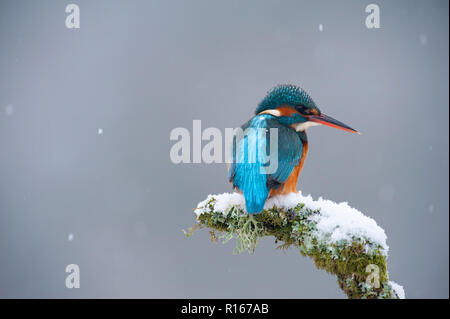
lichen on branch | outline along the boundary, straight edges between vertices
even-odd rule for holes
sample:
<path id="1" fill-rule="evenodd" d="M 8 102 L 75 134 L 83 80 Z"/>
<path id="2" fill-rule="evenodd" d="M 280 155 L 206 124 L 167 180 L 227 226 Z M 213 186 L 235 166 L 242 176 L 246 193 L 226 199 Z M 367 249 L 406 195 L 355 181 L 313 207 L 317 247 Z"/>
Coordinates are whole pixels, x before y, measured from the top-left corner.
<path id="1" fill-rule="evenodd" d="M 257 246 L 258 240 L 265 236 L 274 236 L 280 250 L 295 246 L 302 255 L 312 258 L 317 267 L 337 276 L 338 284 L 349 298 L 404 298 L 403 288 L 395 283 L 389 281 L 387 269 L 387 254 L 386 235 L 376 222 L 345 203 L 338 204 L 321 199 L 314 201 L 310 196 L 304 197 L 300 193 L 274 197 L 268 200 L 263 211 L 258 214 L 246 214 L 243 195 L 236 193 L 226 193 L 218 195 L 209 195 L 207 199 L 199 204 L 195 212 L 197 216 L 196 224 L 185 234 L 189 237 L 198 228 L 209 228 L 211 240 L 226 242 L 233 238 L 237 239 L 234 254 L 246 251 L 253 253 Z"/>

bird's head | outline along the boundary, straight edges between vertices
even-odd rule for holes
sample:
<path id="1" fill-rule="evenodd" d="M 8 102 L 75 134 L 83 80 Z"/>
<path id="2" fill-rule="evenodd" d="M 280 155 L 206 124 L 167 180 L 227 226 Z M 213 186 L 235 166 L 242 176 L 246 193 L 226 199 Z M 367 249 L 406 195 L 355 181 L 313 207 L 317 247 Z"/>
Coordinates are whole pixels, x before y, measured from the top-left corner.
<path id="1" fill-rule="evenodd" d="M 280 122 L 284 124 L 292 127 L 298 131 L 304 131 L 309 127 L 322 124 L 355 133 L 360 133 L 345 124 L 330 117 L 322 113 L 308 94 L 302 88 L 292 85 L 279 85 L 272 89 L 259 104 L 256 110 L 255 114 L 270 114 L 277 117 Z"/>

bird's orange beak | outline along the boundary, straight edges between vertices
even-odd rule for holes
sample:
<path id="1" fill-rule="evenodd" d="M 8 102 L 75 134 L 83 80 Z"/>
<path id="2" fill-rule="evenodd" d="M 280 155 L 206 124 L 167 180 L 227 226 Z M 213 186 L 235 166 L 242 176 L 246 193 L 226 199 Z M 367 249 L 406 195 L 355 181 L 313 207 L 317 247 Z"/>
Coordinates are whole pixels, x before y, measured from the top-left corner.
<path id="1" fill-rule="evenodd" d="M 332 127 L 350 132 L 360 134 L 360 133 L 352 128 L 341 122 L 331 117 L 324 114 L 320 114 L 322 115 L 312 115 L 308 116 L 308 120 L 314 122 Z"/>

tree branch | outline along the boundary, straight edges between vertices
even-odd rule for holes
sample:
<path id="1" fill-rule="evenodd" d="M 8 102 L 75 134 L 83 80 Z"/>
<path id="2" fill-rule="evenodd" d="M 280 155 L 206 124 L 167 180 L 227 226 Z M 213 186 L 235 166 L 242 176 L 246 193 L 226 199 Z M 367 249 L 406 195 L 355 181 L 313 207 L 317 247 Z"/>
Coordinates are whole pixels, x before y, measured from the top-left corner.
<path id="1" fill-rule="evenodd" d="M 375 221 L 345 203 L 338 204 L 322 199 L 315 201 L 309 196 L 305 197 L 300 193 L 274 197 L 268 200 L 263 211 L 258 214 L 248 215 L 245 210 L 245 202 L 243 196 L 237 193 L 227 193 L 218 195 L 209 195 L 207 199 L 199 204 L 195 212 L 197 216 L 197 224 L 184 234 L 188 237 L 198 228 L 209 228 L 212 240 L 226 242 L 233 238 L 237 239 L 234 254 L 246 251 L 253 253 L 256 249 L 259 238 L 266 236 L 274 236 L 276 243 L 281 242 L 277 249 L 286 249 L 292 246 L 298 248 L 301 254 L 312 258 L 317 267 L 337 276 L 339 286 L 349 298 L 405 298 L 402 286 L 388 280 L 387 259 L 388 248 L 384 231 Z"/>

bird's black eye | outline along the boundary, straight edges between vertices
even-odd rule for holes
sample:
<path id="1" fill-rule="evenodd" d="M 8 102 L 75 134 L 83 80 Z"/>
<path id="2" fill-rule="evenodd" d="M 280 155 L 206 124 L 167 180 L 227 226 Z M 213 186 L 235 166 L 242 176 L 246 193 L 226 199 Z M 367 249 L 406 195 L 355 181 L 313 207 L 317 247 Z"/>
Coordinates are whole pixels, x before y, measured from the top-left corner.
<path id="1" fill-rule="evenodd" d="M 317 109 L 313 108 L 309 108 L 303 105 L 300 104 L 295 106 L 296 110 L 302 114 L 307 115 L 319 115 L 320 113 Z"/>
<path id="2" fill-rule="evenodd" d="M 299 104 L 295 106 L 296 110 L 301 113 L 304 114 L 308 114 L 308 109 L 303 105 Z"/>

